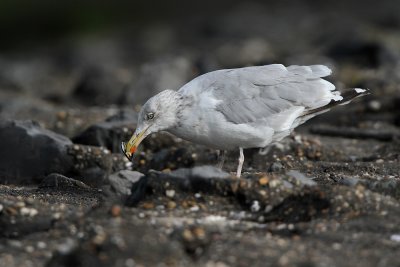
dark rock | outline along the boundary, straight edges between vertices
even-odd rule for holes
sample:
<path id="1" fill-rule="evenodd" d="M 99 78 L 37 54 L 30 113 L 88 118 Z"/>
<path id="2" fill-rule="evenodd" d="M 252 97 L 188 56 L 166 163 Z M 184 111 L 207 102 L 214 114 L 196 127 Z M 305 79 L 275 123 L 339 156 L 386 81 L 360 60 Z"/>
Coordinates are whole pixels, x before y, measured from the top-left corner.
<path id="1" fill-rule="evenodd" d="M 308 221 L 316 217 L 324 215 L 325 210 L 331 206 L 328 198 L 324 192 L 313 181 L 306 177 L 298 171 L 292 171 L 285 175 L 281 176 L 271 175 L 267 175 L 258 180 L 251 179 L 241 180 L 235 192 L 236 200 L 245 208 L 252 212 L 254 216 L 252 220 L 260 222 L 278 221 L 291 222 Z"/>
<path id="2" fill-rule="evenodd" d="M 101 69 L 97 68 L 92 68 L 85 72 L 81 78 L 73 93 L 73 97 L 79 100 L 83 103 L 89 105 L 117 104 L 123 102 L 125 93 L 128 83 L 118 78 L 118 75 L 115 73 L 111 73 Z"/>
<path id="3" fill-rule="evenodd" d="M 162 149 L 154 153 L 149 164 L 149 168 L 157 170 L 170 169 L 174 169 L 188 167 L 192 167 L 195 163 L 197 158 L 192 156 L 195 154 L 197 156 L 198 151 L 195 147 L 191 146 L 182 147 L 164 148 L 162 147 L 168 146 L 168 142 L 170 139 L 170 145 L 175 144 L 172 138 L 168 136 L 162 136 L 163 139 L 157 140 L 153 140 L 149 139 L 143 143 L 143 147 L 151 149 L 153 147 L 158 147 L 162 148 Z"/>
<path id="4" fill-rule="evenodd" d="M 121 142 L 129 139 L 133 133 L 136 126 L 136 116 L 129 118 L 132 120 L 124 120 L 122 121 L 118 120 L 114 117 L 108 121 L 95 124 L 91 126 L 83 132 L 72 139 L 74 143 L 95 146 L 100 146 L 105 147 L 111 151 L 116 153 L 120 151 L 120 146 Z"/>
<path id="5" fill-rule="evenodd" d="M 353 186 L 357 185 L 360 181 L 360 179 L 355 177 L 347 177 L 345 176 L 338 180 L 338 183 L 344 185 L 349 186 Z"/>
<path id="6" fill-rule="evenodd" d="M 166 89 L 170 89 L 177 90 L 194 76 L 192 63 L 185 57 L 172 57 L 170 58 L 157 59 L 156 61 L 145 64 L 141 67 L 139 74 L 139 78 L 136 83 L 131 86 L 133 87 L 127 91 L 126 102 L 130 104 L 143 104 L 147 99 L 160 92 Z"/>
<path id="7" fill-rule="evenodd" d="M 280 203 L 274 207 L 264 215 L 264 222 L 273 221 L 282 221 L 288 223 L 300 222 L 309 221 L 318 217 L 324 215 L 325 211 L 329 209 L 331 205 L 329 200 L 322 191 L 316 189 L 308 188 L 303 191 L 303 192 L 296 194 L 291 195 L 286 198 Z"/>
<path id="8" fill-rule="evenodd" d="M 21 183 L 33 183 L 39 181 L 49 174 L 54 172 L 61 173 L 66 173 L 71 170 L 72 166 L 71 158 L 67 154 L 67 148 L 73 143 L 66 137 L 42 128 L 37 123 L 30 121 L 14 121 L 8 120 L 0 122 L 0 175 L 3 183 L 12 183 L 16 184 Z"/>
<path id="9" fill-rule="evenodd" d="M 49 230 L 52 226 L 53 222 L 52 218 L 48 216 L 44 217 L 37 217 L 33 220 L 30 218 L 20 218 L 23 216 L 18 216 L 18 220 L 11 220 L 9 216 L 0 216 L 0 237 L 4 237 L 13 238 L 21 237 L 33 233 L 40 232 Z"/>
<path id="10" fill-rule="evenodd" d="M 43 181 L 39 184 L 39 188 L 52 188 L 57 190 L 78 189 L 89 189 L 91 188 L 82 182 L 65 176 L 57 173 L 52 173 L 42 180 Z"/>
<path id="11" fill-rule="evenodd" d="M 141 173 L 136 171 L 123 170 L 116 173 L 109 175 L 108 180 L 109 183 L 113 192 L 124 199 L 125 198 L 132 194 L 131 193 L 132 186 L 135 182 L 136 184 L 144 174 Z"/>
<path id="12" fill-rule="evenodd" d="M 167 189 L 169 190 L 173 189 L 183 195 L 187 194 L 191 194 L 199 192 L 205 192 L 209 194 L 226 195 L 232 194 L 232 185 L 236 180 L 231 179 L 230 175 L 215 167 L 211 166 L 203 166 L 190 169 L 179 169 L 170 173 L 165 173 L 153 171 L 144 176 L 137 182 L 132 185 L 132 193 L 127 200 L 126 204 L 129 206 L 135 206 L 149 194 L 164 195 Z"/>
<path id="13" fill-rule="evenodd" d="M 110 219 L 107 209 L 99 209 L 90 214 L 96 214 L 97 218 L 108 217 L 106 220 L 99 220 L 85 219 L 80 226 L 86 234 L 84 239 L 78 241 L 74 238 L 63 239 L 63 244 L 55 249 L 52 257 L 47 263 L 47 267 L 55 266 L 70 267 L 77 266 L 86 267 L 99 266 L 97 267 L 116 266 L 189 266 L 193 264 L 182 248 L 182 244 L 178 238 L 172 239 L 166 231 L 161 231 L 156 234 L 153 227 L 146 223 L 129 223 L 133 219 L 121 218 L 119 226 L 115 227 L 116 222 Z"/>
<path id="14" fill-rule="evenodd" d="M 393 63 L 397 61 L 392 54 L 382 43 L 366 41 L 361 39 L 354 39 L 352 40 L 346 39 L 335 44 L 330 47 L 327 54 L 334 59 L 340 62 L 344 63 L 348 63 L 355 64 L 362 67 L 369 67 L 376 68 L 384 64 Z"/>
<path id="15" fill-rule="evenodd" d="M 271 164 L 268 170 L 270 172 L 277 172 L 281 171 L 284 167 L 282 164 L 282 163 L 279 162 L 275 162 Z"/>
<path id="16" fill-rule="evenodd" d="M 101 148 L 90 146 L 79 145 L 75 144 L 75 145 L 68 147 L 67 153 L 72 157 L 73 167 L 69 173 L 70 176 L 83 182 L 91 186 L 98 187 L 102 186 L 113 169 L 114 166 L 113 157 L 109 150 Z"/>
<path id="17" fill-rule="evenodd" d="M 132 122 L 136 123 L 138 115 L 138 113 L 131 109 L 121 109 L 115 114 L 105 119 L 107 120 L 104 121 L 109 122 L 122 122 L 126 121 L 128 122 Z"/>
<path id="18" fill-rule="evenodd" d="M 172 176 L 183 178 L 197 178 L 201 179 L 220 178 L 222 179 L 230 177 L 230 174 L 216 167 L 212 166 L 196 166 L 198 167 L 190 168 L 181 168 L 174 171 L 169 174 Z"/>

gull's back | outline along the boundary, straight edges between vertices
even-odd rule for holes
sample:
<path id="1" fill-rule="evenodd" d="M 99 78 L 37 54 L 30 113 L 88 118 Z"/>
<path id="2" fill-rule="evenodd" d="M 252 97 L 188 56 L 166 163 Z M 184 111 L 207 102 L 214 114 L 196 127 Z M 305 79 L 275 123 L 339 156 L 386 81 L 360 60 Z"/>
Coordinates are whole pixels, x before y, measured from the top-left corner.
<path id="1" fill-rule="evenodd" d="M 254 135 L 263 135 L 258 130 L 262 128 L 265 133 L 265 141 L 259 141 L 263 137 L 253 138 L 254 142 L 250 142 L 247 147 L 256 146 L 263 146 L 269 142 L 278 141 L 290 133 L 292 129 L 314 116 L 325 111 L 324 107 L 330 107 L 334 102 L 341 103 L 343 99 L 339 92 L 335 90 L 335 85 L 321 78 L 331 74 L 331 70 L 327 67 L 322 65 L 304 66 L 292 66 L 286 67 L 280 64 L 258 66 L 214 71 L 200 76 L 183 86 L 178 92 L 184 95 L 192 97 L 200 115 L 207 114 L 208 118 L 199 118 L 215 125 L 217 121 L 224 125 L 223 129 L 231 125 L 234 129 L 244 125 L 248 128 L 254 127 Z M 222 135 L 225 132 L 217 132 L 213 134 Z M 243 134 L 252 135 L 245 130 Z M 219 119 L 213 120 L 212 115 Z M 209 110 L 215 112 L 210 114 Z"/>

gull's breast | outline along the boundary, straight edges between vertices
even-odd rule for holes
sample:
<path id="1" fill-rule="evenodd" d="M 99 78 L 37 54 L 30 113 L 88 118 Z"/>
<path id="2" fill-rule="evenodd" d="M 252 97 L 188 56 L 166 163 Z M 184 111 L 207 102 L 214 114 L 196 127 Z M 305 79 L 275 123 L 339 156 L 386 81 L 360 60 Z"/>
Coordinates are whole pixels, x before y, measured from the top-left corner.
<path id="1" fill-rule="evenodd" d="M 185 140 L 217 149 L 231 150 L 240 147 L 246 148 L 257 147 L 266 147 L 272 140 L 274 132 L 272 128 L 267 126 L 246 124 L 237 124 L 227 121 L 224 115 L 214 108 L 216 103 L 209 101 L 207 106 L 199 102 L 193 105 L 184 107 L 180 113 L 179 120 L 176 126 L 167 131 Z"/>

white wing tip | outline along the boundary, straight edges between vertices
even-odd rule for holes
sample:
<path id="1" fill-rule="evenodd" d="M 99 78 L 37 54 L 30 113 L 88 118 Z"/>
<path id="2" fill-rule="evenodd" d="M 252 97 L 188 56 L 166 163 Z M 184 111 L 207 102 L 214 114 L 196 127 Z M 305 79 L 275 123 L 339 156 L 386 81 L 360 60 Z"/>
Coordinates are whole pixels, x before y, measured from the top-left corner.
<path id="1" fill-rule="evenodd" d="M 359 88 L 357 88 L 353 89 L 357 92 L 355 93 L 359 93 L 359 94 L 367 92 L 367 90 Z"/>
<path id="2" fill-rule="evenodd" d="M 320 77 L 328 76 L 332 74 L 332 70 L 328 67 L 324 65 L 311 65 L 310 67 L 314 73 L 315 72 L 318 75 L 322 76 Z"/>

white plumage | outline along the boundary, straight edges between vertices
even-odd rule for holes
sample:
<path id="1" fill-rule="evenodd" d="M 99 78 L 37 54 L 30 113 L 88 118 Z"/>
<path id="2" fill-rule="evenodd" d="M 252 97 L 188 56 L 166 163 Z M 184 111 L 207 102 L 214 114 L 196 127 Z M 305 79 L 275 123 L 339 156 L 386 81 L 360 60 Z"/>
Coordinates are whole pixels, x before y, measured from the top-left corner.
<path id="1" fill-rule="evenodd" d="M 220 70 L 204 74 L 192 80 L 177 91 L 166 90 L 148 100 L 143 107 L 139 115 L 138 126 L 134 136 L 127 145 L 123 148 L 126 155 L 131 158 L 129 151 L 139 143 L 135 141 L 140 134 L 142 139 L 152 132 L 164 130 L 184 139 L 221 150 L 240 149 L 240 157 L 237 175 L 240 176 L 241 168 L 243 161 L 243 148 L 265 147 L 284 138 L 296 127 L 314 116 L 326 111 L 333 105 L 340 104 L 350 100 L 355 97 L 367 93 L 362 89 L 353 90 L 345 100 L 336 89 L 334 85 L 321 78 L 331 74 L 331 70 L 327 67 L 322 65 L 302 66 L 292 66 L 286 67 L 280 64 Z M 153 114 L 154 118 L 148 119 L 148 114 Z"/>

